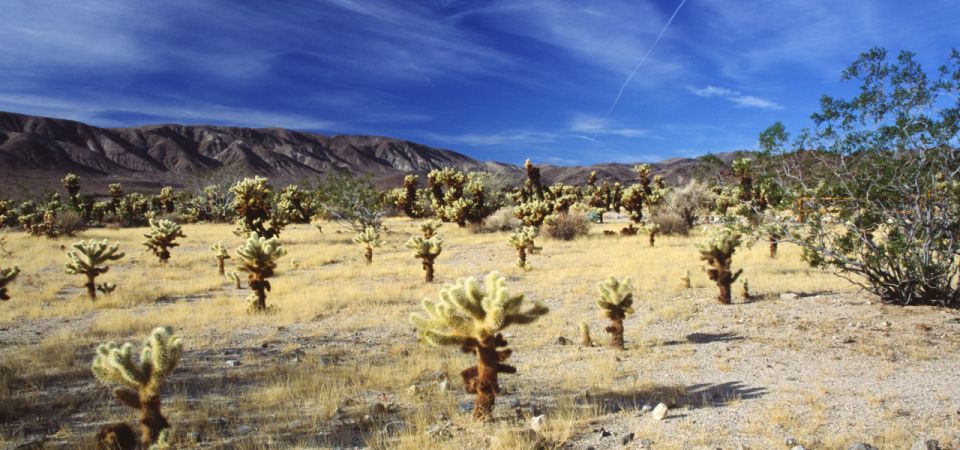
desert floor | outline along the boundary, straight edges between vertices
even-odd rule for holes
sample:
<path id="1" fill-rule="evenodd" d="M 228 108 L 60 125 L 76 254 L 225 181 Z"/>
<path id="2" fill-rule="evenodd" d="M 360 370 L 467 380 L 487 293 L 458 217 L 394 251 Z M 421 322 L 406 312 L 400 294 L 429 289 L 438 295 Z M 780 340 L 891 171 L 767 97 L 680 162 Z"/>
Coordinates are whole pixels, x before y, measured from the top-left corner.
<path id="1" fill-rule="evenodd" d="M 909 449 L 917 440 L 938 439 L 944 448 L 960 447 L 960 313 L 943 308 L 886 306 L 840 277 L 806 267 L 796 246 L 782 245 L 779 257 L 771 259 L 763 242 L 736 253 L 734 268 L 742 267 L 754 299 L 744 302 L 738 281 L 734 305 L 719 305 L 694 247 L 702 236 L 661 237 L 651 249 L 645 236 L 603 236 L 602 230 L 619 230 L 623 223 L 594 225 L 589 236 L 568 242 L 539 238 L 542 252 L 529 258 L 533 271 L 517 270 L 506 233 L 475 234 L 447 223 L 440 231 L 445 240 L 434 283 L 424 284 L 421 266 L 402 245 L 408 236 L 419 233 L 416 221 L 389 219 L 385 242 L 367 267 L 361 250 L 337 224 L 289 226 L 280 238 L 289 252 L 281 261 L 266 302 L 279 308 L 274 315 L 247 315 L 244 290 L 218 275 L 209 245 L 221 240 L 232 250 L 242 242 L 227 225 L 185 225 L 185 237 L 165 268 L 140 243 L 145 229 L 90 229 L 80 237 L 119 241 L 126 256 L 97 280 L 117 283 L 117 290 L 91 304 L 82 289 L 82 276 L 64 274 L 65 250 L 76 238 L 51 240 L 7 232 L 9 256 L 0 257 L 0 266 L 19 265 L 23 271 L 10 287 L 11 300 L 0 304 L 0 448 L 44 440 L 46 448 L 95 448 L 94 435 L 104 423 L 136 420 L 136 412 L 120 405 L 89 371 L 96 344 L 110 340 L 140 343 L 153 327 L 170 324 L 183 339 L 186 353 L 165 388 L 163 410 L 174 427 L 177 448 L 588 448 L 788 448 L 789 438 L 809 449 L 847 449 L 853 442 L 866 442 L 883 449 Z M 505 274 L 510 290 L 544 302 L 552 311 L 535 324 L 506 329 L 518 374 L 502 376 L 495 421 L 474 424 L 459 372 L 475 362 L 456 348 L 432 348 L 417 344 L 408 316 L 458 277 L 481 277 L 493 269 Z M 611 275 L 633 277 L 637 312 L 625 321 L 627 350 L 606 348 L 605 322 L 595 304 L 597 283 Z M 663 402 L 670 407 L 667 419 L 658 422 L 643 407 Z M 578 323 L 589 323 L 595 347 L 580 346 Z M 541 433 L 530 431 L 530 417 L 545 414 Z M 693 288 L 682 288 L 680 278 L 689 271 Z"/>

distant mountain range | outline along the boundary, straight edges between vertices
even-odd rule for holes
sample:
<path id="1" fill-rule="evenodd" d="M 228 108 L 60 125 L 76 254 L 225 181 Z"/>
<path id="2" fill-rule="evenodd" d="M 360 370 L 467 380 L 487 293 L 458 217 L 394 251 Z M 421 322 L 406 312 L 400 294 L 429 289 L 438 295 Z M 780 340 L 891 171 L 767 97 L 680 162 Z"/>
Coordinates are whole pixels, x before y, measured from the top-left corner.
<path id="1" fill-rule="evenodd" d="M 40 117 L 0 111 L 0 175 L 3 179 L 2 193 L 9 195 L 11 191 L 55 188 L 64 174 L 72 172 L 82 176 L 90 190 L 100 191 L 109 183 L 120 182 L 135 189 L 154 190 L 163 185 L 181 186 L 214 173 L 255 174 L 269 177 L 279 184 L 314 178 L 338 169 L 357 174 L 371 174 L 380 185 L 398 185 L 403 176 L 410 173 L 424 174 L 434 169 L 452 167 L 464 170 L 484 170 L 519 179 L 523 169 L 513 164 L 479 161 L 452 150 L 434 148 L 413 142 L 378 136 L 346 135 L 327 136 L 278 128 L 260 129 L 222 126 L 166 124 L 126 128 L 101 128 L 70 120 Z M 629 182 L 635 179 L 631 164 L 606 163 L 589 166 L 563 166 L 541 165 L 543 178 L 548 182 L 584 183 L 592 170 L 596 170 L 600 179 Z M 691 177 L 701 161 L 689 158 L 677 158 L 653 164 L 655 173 L 663 174 L 670 182 Z M 716 155 L 727 164 L 733 159 L 734 153 Z"/>

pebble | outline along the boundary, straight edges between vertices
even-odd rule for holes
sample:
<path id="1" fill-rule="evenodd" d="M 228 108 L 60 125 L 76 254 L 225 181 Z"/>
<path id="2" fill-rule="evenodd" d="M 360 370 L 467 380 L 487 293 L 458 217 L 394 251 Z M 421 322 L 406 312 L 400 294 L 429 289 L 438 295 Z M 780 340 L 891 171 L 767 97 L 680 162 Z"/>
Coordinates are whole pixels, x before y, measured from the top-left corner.
<path id="1" fill-rule="evenodd" d="M 545 415 L 539 415 L 533 417 L 530 422 L 530 428 L 534 431 L 540 433 L 545 425 Z"/>
<path id="2" fill-rule="evenodd" d="M 439 382 L 438 381 L 437 387 L 438 385 L 438 390 L 442 393 L 444 393 L 448 391 L 449 387 L 449 381 L 447 380 L 443 380 Z"/>
<path id="3" fill-rule="evenodd" d="M 863 442 L 859 442 L 854 444 L 847 450 L 880 450 L 868 444 L 862 443 Z"/>
<path id="4" fill-rule="evenodd" d="M 791 292 L 784 292 L 779 295 L 779 298 L 783 300 L 794 300 L 798 298 L 798 294 Z"/>
<path id="5" fill-rule="evenodd" d="M 458 405 L 458 408 L 460 412 L 470 412 L 472 411 L 474 406 L 474 402 L 472 401 L 466 401 L 468 402 L 463 402 Z"/>
<path id="6" fill-rule="evenodd" d="M 653 406 L 652 406 L 648 404 L 644 404 L 641 410 L 642 413 L 646 413 L 651 411 L 654 409 Z"/>
<path id="7" fill-rule="evenodd" d="M 791 450 L 806 450 L 805 447 L 804 447 L 800 445 L 796 445 L 791 448 Z"/>
<path id="8" fill-rule="evenodd" d="M 559 345 L 569 345 L 570 343 L 569 339 L 566 338 L 562 336 L 560 336 L 559 338 L 558 336 L 556 343 Z"/>
<path id="9" fill-rule="evenodd" d="M 225 365 L 229 367 L 236 367 L 240 365 L 241 365 L 240 361 L 231 359 L 232 360 L 227 360 L 225 361 Z"/>
<path id="10" fill-rule="evenodd" d="M 629 443 L 634 439 L 635 434 L 631 432 L 623 436 L 621 440 L 621 445 L 625 446 Z"/>
<path id="11" fill-rule="evenodd" d="M 911 448 L 911 450 L 941 450 L 938 440 L 920 440 L 915 442 Z"/>
<path id="12" fill-rule="evenodd" d="M 666 418 L 668 413 L 668 407 L 664 403 L 660 403 L 653 409 L 652 416 L 655 420 L 662 420 Z"/>

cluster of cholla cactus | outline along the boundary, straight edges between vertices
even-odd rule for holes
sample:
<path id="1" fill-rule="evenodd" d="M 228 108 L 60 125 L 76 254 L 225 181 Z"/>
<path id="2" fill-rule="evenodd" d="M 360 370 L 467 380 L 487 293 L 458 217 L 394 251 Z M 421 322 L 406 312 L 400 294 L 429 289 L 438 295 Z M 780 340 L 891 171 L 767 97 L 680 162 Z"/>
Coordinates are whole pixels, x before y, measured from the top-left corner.
<path id="1" fill-rule="evenodd" d="M 604 329 L 611 334 L 611 347 L 618 349 L 624 349 L 624 327 L 623 322 L 626 316 L 633 313 L 633 290 L 630 278 L 620 280 L 612 276 L 605 281 L 598 284 L 598 289 L 600 296 L 597 303 L 605 317 L 609 319 L 612 323 Z"/>
<path id="2" fill-rule="evenodd" d="M 253 313 L 259 313 L 268 311 L 265 301 L 267 293 L 271 288 L 268 278 L 273 277 L 277 266 L 277 260 L 287 252 L 281 245 L 278 238 L 263 238 L 254 233 L 250 233 L 249 237 L 245 243 L 236 250 L 238 258 L 238 268 L 248 274 L 248 285 L 252 292 L 248 298 L 249 304 L 248 310 Z"/>
<path id="3" fill-rule="evenodd" d="M 434 278 L 434 262 L 437 257 L 442 251 L 443 240 L 441 235 L 435 234 L 429 238 L 425 238 L 421 236 L 412 236 L 405 244 L 406 248 L 413 250 L 415 258 L 421 259 L 423 268 L 425 272 L 425 282 L 433 282 Z"/>
<path id="4" fill-rule="evenodd" d="M 374 248 L 382 246 L 382 243 L 380 234 L 374 227 L 367 227 L 361 232 L 356 234 L 353 238 L 353 242 L 362 245 L 364 248 L 364 256 L 367 264 L 372 264 Z"/>
<path id="5" fill-rule="evenodd" d="M 742 268 L 732 273 L 731 264 L 733 255 L 741 243 L 742 235 L 738 232 L 727 227 L 723 227 L 713 231 L 707 241 L 697 246 L 701 254 L 701 259 L 707 262 L 708 266 L 707 272 L 709 279 L 715 282 L 719 289 L 718 299 L 721 304 L 729 304 L 731 300 L 731 286 L 739 277 L 742 273 Z"/>
<path id="6" fill-rule="evenodd" d="M 272 188 L 265 178 L 257 176 L 253 178 L 245 178 L 236 183 L 230 190 L 234 194 L 233 207 L 238 216 L 236 224 L 238 228 L 233 232 L 241 237 L 252 232 L 260 236 L 268 239 L 279 235 L 284 223 L 280 216 L 271 214 L 271 204 Z"/>
<path id="7" fill-rule="evenodd" d="M 20 272 L 19 266 L 14 266 L 12 267 L 0 268 L 0 301 L 5 301 L 11 299 L 7 291 L 7 285 L 13 281 L 17 277 Z"/>
<path id="8" fill-rule="evenodd" d="M 147 240 L 142 243 L 157 256 L 161 265 L 165 265 L 170 257 L 170 249 L 179 245 L 175 240 L 180 237 L 186 237 L 183 233 L 180 225 L 172 221 L 163 219 L 155 220 L 149 219 L 150 229 L 149 233 L 143 235 Z"/>
<path id="9" fill-rule="evenodd" d="M 428 175 L 428 182 L 432 196 L 432 209 L 436 217 L 444 221 L 457 223 L 461 227 L 469 223 L 478 223 L 491 214 L 499 207 L 499 200 L 490 197 L 486 191 L 485 184 L 488 175 L 481 172 L 462 172 L 452 168 L 431 171 Z"/>
<path id="10" fill-rule="evenodd" d="M 209 247 L 213 253 L 218 265 L 218 274 L 223 277 L 225 273 L 225 261 L 231 258 L 227 250 L 222 241 L 221 241 Z"/>
<path id="11" fill-rule="evenodd" d="M 134 359 L 132 344 L 128 343 L 119 346 L 114 342 L 99 345 L 92 366 L 92 371 L 96 378 L 104 384 L 116 388 L 113 392 L 116 398 L 123 404 L 140 411 L 140 448 L 148 448 L 159 441 L 164 430 L 171 426 L 161 412 L 161 386 L 173 370 L 177 367 L 182 351 L 181 339 L 173 334 L 172 329 L 168 327 L 157 327 L 145 341 L 138 360 Z M 133 433 L 126 424 L 122 423 L 108 426 L 100 432 L 101 445 L 105 448 L 136 448 L 125 443 Z"/>
<path id="12" fill-rule="evenodd" d="M 511 294 L 506 290 L 504 277 L 495 272 L 490 272 L 481 287 L 474 278 L 458 279 L 455 284 L 446 286 L 441 290 L 438 301 L 423 300 L 426 316 L 412 315 L 411 320 L 417 330 L 418 339 L 429 344 L 459 346 L 462 352 L 476 354 L 478 364 L 461 372 L 467 392 L 477 395 L 472 415 L 474 419 L 485 420 L 491 418 L 496 396 L 500 391 L 497 374 L 517 373 L 515 368 L 505 363 L 511 353 L 510 349 L 497 350 L 508 345 L 500 331 L 511 325 L 530 324 L 548 312 L 548 308 L 540 303 L 534 303 L 524 310 L 524 296 L 520 294 Z"/>
<path id="13" fill-rule="evenodd" d="M 402 186 L 392 190 L 387 194 L 387 198 L 401 211 L 407 216 L 411 218 L 419 218 L 426 217 L 429 210 L 431 191 L 419 188 L 419 177 L 416 175 L 407 175 L 404 179 Z"/>
<path id="14" fill-rule="evenodd" d="M 104 283 L 98 286 L 95 278 L 109 270 L 109 266 L 104 266 L 106 262 L 120 260 L 125 254 L 118 251 L 119 243 L 111 245 L 106 239 L 102 241 L 91 240 L 87 241 L 80 241 L 72 244 L 73 251 L 69 251 L 67 255 L 70 260 L 65 267 L 67 274 L 80 274 L 85 275 L 87 280 L 84 285 L 91 300 L 96 300 L 96 294 L 98 290 L 107 293 L 114 289 L 115 285 Z"/>
<path id="15" fill-rule="evenodd" d="M 436 235 L 437 231 L 444 224 L 438 220 L 427 220 L 420 225 L 420 229 L 424 238 L 429 239 Z"/>
<path id="16" fill-rule="evenodd" d="M 516 229 L 510 237 L 508 243 L 516 249 L 518 253 L 518 259 L 515 265 L 524 270 L 531 270 L 532 268 L 527 261 L 527 255 L 539 252 L 542 248 L 535 246 L 535 239 L 538 235 L 537 229 L 533 227 L 527 226 Z"/>
<path id="17" fill-rule="evenodd" d="M 312 217 L 317 213 L 320 208 L 314 194 L 295 185 L 288 185 L 282 189 L 277 197 L 275 215 L 279 217 L 278 221 L 285 224 L 292 223 L 298 223 L 302 224 L 309 223 Z"/>

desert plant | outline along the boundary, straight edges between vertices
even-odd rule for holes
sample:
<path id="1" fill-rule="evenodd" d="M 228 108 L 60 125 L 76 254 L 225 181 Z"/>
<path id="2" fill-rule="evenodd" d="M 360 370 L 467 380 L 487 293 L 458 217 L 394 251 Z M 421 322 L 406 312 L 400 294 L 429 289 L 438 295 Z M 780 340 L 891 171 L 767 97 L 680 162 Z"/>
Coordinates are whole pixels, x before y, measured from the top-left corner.
<path id="1" fill-rule="evenodd" d="M 267 179 L 257 176 L 253 178 L 245 178 L 236 183 L 231 189 L 231 193 L 234 194 L 233 207 L 238 216 L 236 222 L 237 227 L 234 233 L 240 236 L 246 235 L 252 232 L 261 237 L 268 239 L 279 236 L 281 230 L 285 224 L 279 215 L 272 214 L 271 204 L 272 188 Z"/>
<path id="2" fill-rule="evenodd" d="M 5 301 L 11 299 L 7 291 L 7 285 L 13 281 L 17 276 L 20 272 L 19 266 L 9 267 L 0 269 L 0 301 Z"/>
<path id="3" fill-rule="evenodd" d="M 142 243 L 158 257 L 161 265 L 165 265 L 170 257 L 170 249 L 180 245 L 174 241 L 179 237 L 185 237 L 181 230 L 181 226 L 173 221 L 161 219 L 157 220 L 149 219 L 150 229 L 149 233 L 143 235 L 147 240 Z"/>
<path id="4" fill-rule="evenodd" d="M 405 247 L 414 251 L 414 257 L 422 260 L 422 266 L 425 272 L 425 282 L 432 282 L 434 279 L 434 262 L 437 256 L 441 253 L 443 240 L 441 235 L 435 234 L 432 238 L 426 239 L 421 236 L 413 236 L 405 243 Z"/>
<path id="5" fill-rule="evenodd" d="M 107 239 L 101 241 L 92 240 L 75 242 L 72 246 L 73 250 L 66 254 L 70 260 L 65 266 L 66 274 L 81 274 L 86 276 L 87 281 L 84 285 L 91 300 L 96 300 L 97 285 L 96 284 L 96 277 L 109 271 L 109 267 L 102 264 L 121 259 L 125 254 L 118 251 L 119 243 L 110 245 Z"/>
<path id="6" fill-rule="evenodd" d="M 420 225 L 420 229 L 425 239 L 430 239 L 435 235 L 437 230 L 444 224 L 440 221 L 431 219 L 426 221 Z"/>
<path id="7" fill-rule="evenodd" d="M 667 191 L 664 201 L 665 208 L 664 209 L 678 216 L 683 222 L 687 231 L 696 225 L 702 215 L 709 210 L 716 203 L 712 193 L 706 184 L 693 178 L 687 183 Z M 672 234 L 667 231 L 666 234 Z"/>
<path id="8" fill-rule="evenodd" d="M 589 325 L 585 322 L 579 322 L 579 329 L 581 337 L 582 345 L 585 347 L 591 347 L 593 346 Z"/>
<path id="9" fill-rule="evenodd" d="M 661 229 L 660 225 L 656 223 L 651 223 L 644 226 L 643 229 L 648 235 L 649 244 L 651 247 L 655 247 L 656 236 L 660 233 Z"/>
<path id="10" fill-rule="evenodd" d="M 404 177 L 402 187 L 391 190 L 388 194 L 388 198 L 390 202 L 406 215 L 411 218 L 421 218 L 426 216 L 430 205 L 430 191 L 418 189 L 418 175 L 408 175 Z"/>
<path id="11" fill-rule="evenodd" d="M 527 261 L 527 255 L 535 253 L 542 249 L 536 246 L 535 242 L 538 232 L 536 228 L 528 226 L 516 229 L 507 242 L 516 249 L 518 253 L 518 258 L 516 266 L 524 270 L 531 270 L 532 268 Z"/>
<path id="12" fill-rule="evenodd" d="M 752 296 L 749 289 L 748 280 L 744 278 L 741 288 L 741 297 L 742 297 L 744 301 L 748 301 L 752 299 Z"/>
<path id="13" fill-rule="evenodd" d="M 530 200 L 519 204 L 514 209 L 514 216 L 525 226 L 541 227 L 548 216 L 552 214 L 553 210 L 553 206 L 551 202 L 543 200 Z"/>
<path id="14" fill-rule="evenodd" d="M 510 349 L 497 350 L 508 345 L 500 331 L 514 324 L 521 325 L 530 324 L 548 312 L 548 307 L 536 302 L 523 311 L 524 298 L 522 294 L 510 295 L 505 286 L 505 279 L 496 272 L 491 272 L 486 277 L 482 288 L 474 278 L 459 278 L 455 284 L 446 286 L 441 290 L 438 301 L 423 300 L 423 306 L 427 313 L 425 317 L 415 314 L 410 318 L 417 330 L 418 339 L 432 345 L 446 345 L 459 346 L 464 353 L 475 353 L 478 364 L 461 372 L 467 393 L 476 394 L 472 417 L 479 420 L 491 419 L 496 396 L 500 391 L 497 374 L 515 373 L 517 369 L 504 363 L 511 353 Z"/>
<path id="15" fill-rule="evenodd" d="M 339 171 L 328 174 L 323 185 L 319 187 L 322 202 L 328 215 L 355 233 L 360 233 L 370 226 L 380 232 L 384 210 L 384 203 L 380 192 L 372 182 L 372 175 L 357 177 L 345 171 Z"/>
<path id="16" fill-rule="evenodd" d="M 681 287 L 685 288 L 686 289 L 691 289 L 692 286 L 691 283 L 690 271 L 688 269 L 685 274 L 685 275 L 680 278 L 681 282 Z"/>
<path id="17" fill-rule="evenodd" d="M 656 224 L 659 228 L 659 233 L 663 235 L 678 235 L 685 236 L 689 235 L 691 228 L 683 217 L 672 210 L 667 208 L 655 208 L 647 217 L 648 224 Z"/>
<path id="18" fill-rule="evenodd" d="M 373 252 L 375 247 L 379 247 L 383 244 L 380 238 L 380 233 L 370 226 L 362 232 L 356 234 L 353 238 L 353 242 L 364 246 L 364 256 L 367 264 L 371 264 L 373 259 Z"/>
<path id="19" fill-rule="evenodd" d="M 549 215 L 544 221 L 543 226 L 543 232 L 554 239 L 565 240 L 572 240 L 580 236 L 584 236 L 589 233 L 590 223 L 586 213 L 572 209 L 571 211 Z"/>
<path id="20" fill-rule="evenodd" d="M 171 426 L 161 412 L 161 386 L 177 365 L 182 352 L 181 338 L 174 335 L 171 327 L 158 327 L 152 331 L 149 337 L 145 340 L 139 360 L 135 361 L 132 344 L 128 343 L 119 346 L 113 341 L 98 346 L 92 366 L 92 372 L 102 384 L 116 388 L 113 392 L 115 397 L 123 404 L 140 411 L 141 436 L 140 443 L 143 448 L 150 447 L 159 439 L 162 431 Z"/>
<path id="21" fill-rule="evenodd" d="M 604 329 L 611 334 L 611 346 L 616 349 L 624 349 L 624 330 L 623 321 L 627 315 L 633 313 L 633 300 L 632 285 L 630 277 L 620 280 L 612 276 L 605 281 L 598 284 L 598 291 L 601 297 L 597 300 L 597 304 L 601 309 L 603 315 L 611 321 L 611 325 Z"/>
<path id="22" fill-rule="evenodd" d="M 116 284 L 107 282 L 103 282 L 96 285 L 96 290 L 101 293 L 106 295 L 110 294 L 116 290 Z"/>
<path id="23" fill-rule="evenodd" d="M 236 272 L 231 271 L 231 272 L 227 274 L 227 278 L 234 282 L 237 289 L 241 289 L 242 288 L 241 283 L 241 279 L 238 273 Z"/>
<path id="24" fill-rule="evenodd" d="M 638 184 L 632 185 L 623 191 L 621 201 L 616 204 L 623 208 L 633 222 L 637 224 L 642 222 L 644 215 L 644 207 L 648 210 L 662 203 L 665 190 L 664 185 L 663 178 L 659 175 L 651 177 L 651 167 L 647 164 L 643 164 L 635 167 L 634 169 L 640 179 Z"/>
<path id="25" fill-rule="evenodd" d="M 227 250 L 222 241 L 210 246 L 210 250 L 213 252 L 218 265 L 218 275 L 223 276 L 225 272 L 225 261 L 231 258 Z"/>
<path id="26" fill-rule="evenodd" d="M 731 300 L 731 286 L 739 277 L 742 273 L 742 269 L 731 272 L 732 257 L 736 250 L 741 244 L 742 235 L 738 232 L 727 227 L 723 227 L 713 231 L 706 242 L 699 244 L 698 248 L 701 254 L 700 259 L 706 261 L 709 266 L 707 270 L 708 277 L 717 284 L 719 291 L 718 301 L 723 304 L 729 304 Z"/>
<path id="27" fill-rule="evenodd" d="M 277 237 L 267 239 L 251 232 L 246 242 L 236 250 L 238 258 L 238 268 L 248 274 L 248 285 L 252 292 L 248 299 L 249 305 L 248 312 L 260 313 L 268 311 L 265 301 L 266 293 L 272 288 L 268 279 L 274 276 L 277 265 L 277 260 L 287 252 L 281 245 Z"/>

